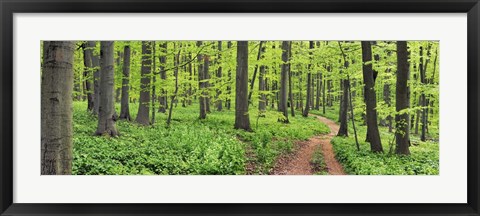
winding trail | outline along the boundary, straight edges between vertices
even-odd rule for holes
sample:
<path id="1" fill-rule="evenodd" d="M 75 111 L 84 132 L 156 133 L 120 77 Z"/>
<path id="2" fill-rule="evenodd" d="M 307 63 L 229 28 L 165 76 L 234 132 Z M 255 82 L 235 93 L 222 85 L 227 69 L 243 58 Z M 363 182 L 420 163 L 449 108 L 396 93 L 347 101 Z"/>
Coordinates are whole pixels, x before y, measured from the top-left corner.
<path id="1" fill-rule="evenodd" d="M 336 134 L 340 127 L 333 121 L 324 117 L 310 114 L 310 116 L 315 116 L 320 121 L 326 124 L 331 129 L 329 134 L 315 136 L 306 141 L 300 141 L 296 143 L 297 148 L 295 152 L 283 156 L 278 159 L 272 173 L 274 175 L 310 175 L 314 174 L 313 168 L 310 162 L 315 151 L 319 146 L 322 148 L 322 152 L 324 156 L 325 163 L 327 167 L 329 175 L 345 175 L 342 165 L 335 159 L 335 154 L 332 145 L 330 141 Z"/>

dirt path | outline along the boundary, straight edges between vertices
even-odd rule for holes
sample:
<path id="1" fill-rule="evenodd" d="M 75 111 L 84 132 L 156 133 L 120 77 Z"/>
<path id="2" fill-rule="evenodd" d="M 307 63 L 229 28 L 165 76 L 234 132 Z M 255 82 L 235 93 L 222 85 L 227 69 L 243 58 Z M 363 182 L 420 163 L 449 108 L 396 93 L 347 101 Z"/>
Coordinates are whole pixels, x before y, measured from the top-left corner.
<path id="1" fill-rule="evenodd" d="M 318 120 L 326 124 L 330 129 L 330 134 L 315 136 L 306 141 L 301 141 L 296 144 L 297 148 L 295 152 L 281 157 L 277 162 L 272 175 L 314 175 L 313 168 L 310 163 L 315 150 L 319 146 L 321 146 L 327 168 L 330 175 L 345 175 L 342 165 L 335 159 L 335 154 L 330 140 L 335 136 L 339 129 L 339 126 L 333 121 L 323 117 L 314 115 L 310 116 L 316 116 Z"/>

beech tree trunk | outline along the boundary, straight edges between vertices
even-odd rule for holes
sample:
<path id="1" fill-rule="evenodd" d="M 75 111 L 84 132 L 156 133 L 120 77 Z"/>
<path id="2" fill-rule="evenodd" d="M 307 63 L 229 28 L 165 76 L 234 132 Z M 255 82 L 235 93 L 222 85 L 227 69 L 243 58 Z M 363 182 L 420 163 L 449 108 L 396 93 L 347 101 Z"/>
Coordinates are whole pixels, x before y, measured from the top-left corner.
<path id="1" fill-rule="evenodd" d="M 231 95 L 232 75 L 231 70 L 228 70 L 228 74 L 227 91 L 227 98 L 225 104 L 228 110 L 230 110 L 231 106 Z M 227 49 L 230 49 L 232 47 L 232 43 L 233 42 L 229 41 L 227 43 Z"/>
<path id="2" fill-rule="evenodd" d="M 250 87 L 250 91 L 248 95 L 248 98 L 249 104 L 253 102 L 251 102 L 251 97 L 253 93 L 254 83 L 255 85 L 256 76 L 259 66 L 260 65 L 256 64 L 255 67 L 252 79 L 251 80 Z M 262 44 L 266 42 L 263 41 L 260 41 L 259 48 L 257 55 L 257 61 L 260 60 L 262 52 L 263 52 L 263 48 Z"/>
<path id="3" fill-rule="evenodd" d="M 282 60 L 283 62 L 281 68 L 280 90 L 279 97 L 279 103 L 278 110 L 283 113 L 284 117 L 284 119 L 279 121 L 286 123 L 288 123 L 289 122 L 288 117 L 287 94 L 288 86 L 288 81 L 289 73 L 288 69 L 289 49 L 290 46 L 288 41 L 283 41 L 282 44 Z"/>
<path id="4" fill-rule="evenodd" d="M 89 43 L 85 42 L 82 46 L 84 55 L 83 57 L 84 61 L 84 70 L 85 88 L 87 96 L 87 111 L 92 112 L 94 108 L 94 97 L 93 84 L 92 80 L 94 79 L 93 72 L 94 70 L 92 62 L 93 52 L 94 47 L 89 47 Z"/>
<path id="5" fill-rule="evenodd" d="M 407 83 L 409 78 L 409 67 L 407 45 L 407 41 L 397 41 L 397 69 L 396 94 L 396 112 L 395 121 L 396 131 L 395 135 L 396 139 L 396 154 L 410 155 L 409 146 L 410 142 L 409 135 L 409 116 L 408 112 L 398 113 L 399 112 L 409 108 L 410 104 L 409 99 L 409 92 Z"/>
<path id="6" fill-rule="evenodd" d="M 129 121 L 131 120 L 131 118 L 129 108 L 129 91 L 130 85 L 129 87 L 130 73 L 130 52 L 131 54 L 130 46 L 126 45 L 124 48 L 123 70 L 122 84 L 121 103 L 121 110 L 119 118 L 121 119 L 125 119 Z"/>
<path id="7" fill-rule="evenodd" d="M 340 101 L 340 126 L 337 136 L 348 136 L 348 93 L 349 85 L 350 85 L 349 81 L 344 79 L 345 80 L 342 80 L 343 89 L 343 93 L 342 98 Z"/>
<path id="8" fill-rule="evenodd" d="M 168 47 L 167 42 L 165 42 L 160 45 L 160 46 L 162 50 L 160 50 L 161 54 L 159 58 L 160 66 L 160 77 L 163 82 L 166 82 L 167 76 L 165 68 L 166 61 L 167 49 Z M 164 90 L 164 88 L 161 88 L 159 100 L 159 108 L 158 112 L 165 113 L 168 106 L 167 103 L 167 91 Z"/>
<path id="9" fill-rule="evenodd" d="M 293 85 L 292 78 L 291 64 L 290 61 L 292 54 L 291 50 L 292 46 L 292 42 L 290 40 L 288 50 L 288 61 L 289 61 L 287 69 L 288 71 L 288 94 L 291 114 L 293 118 L 295 116 L 294 107 L 294 106 L 293 87 L 291 86 Z"/>
<path id="10" fill-rule="evenodd" d="M 139 106 L 138 113 L 136 118 L 136 122 L 142 125 L 149 125 L 150 123 L 149 115 L 150 103 L 150 90 L 151 76 L 152 54 L 152 41 L 142 41 L 142 51 L 141 76 Z"/>
<path id="11" fill-rule="evenodd" d="M 320 110 L 320 100 L 321 96 L 322 82 L 322 74 L 320 73 L 318 73 L 316 79 L 317 80 L 316 83 L 316 93 L 315 108 L 316 110 Z"/>
<path id="12" fill-rule="evenodd" d="M 199 90 L 201 94 L 200 93 L 199 99 L 200 109 L 200 113 L 199 118 L 201 119 L 205 119 L 207 115 L 207 102 L 206 98 L 207 96 L 206 83 L 204 80 L 206 79 L 205 74 L 204 59 L 204 55 L 200 53 L 197 57 L 198 61 L 198 70 Z M 203 43 L 201 42 L 203 41 L 197 41 L 197 47 L 201 47 Z"/>
<path id="13" fill-rule="evenodd" d="M 367 127 L 367 134 L 368 142 L 370 142 L 371 152 L 383 152 L 383 150 L 380 137 L 377 123 L 376 100 L 376 93 L 374 88 L 375 84 L 373 69 L 372 64 L 372 56 L 371 41 L 362 41 L 361 44 L 362 48 L 363 72 L 363 78 L 365 86 L 364 88 L 365 90 L 366 113 Z"/>
<path id="14" fill-rule="evenodd" d="M 263 112 L 266 110 L 267 102 L 267 98 L 264 92 L 266 91 L 266 81 L 265 74 L 266 76 L 265 66 L 263 65 L 260 66 L 259 83 L 259 93 L 260 91 L 259 98 L 259 111 Z M 262 52 L 265 52 L 265 46 L 262 48 Z"/>
<path id="15" fill-rule="evenodd" d="M 306 117 L 308 117 L 309 111 L 311 104 L 311 93 L 312 83 L 311 85 L 312 79 L 311 75 L 312 65 L 310 64 L 309 63 L 308 67 L 307 82 L 307 98 L 305 108 L 303 112 L 303 116 Z M 309 47 L 312 51 L 314 48 L 314 43 L 315 42 L 311 41 L 309 43 Z M 312 55 L 312 52 L 309 54 Z"/>
<path id="16" fill-rule="evenodd" d="M 41 87 L 41 175 L 69 175 L 72 173 L 73 145 L 73 126 L 72 99 L 74 74 L 73 69 L 73 60 L 75 45 L 75 41 L 43 41 L 44 54 Z"/>
<path id="17" fill-rule="evenodd" d="M 101 41 L 101 49 L 100 53 L 101 57 L 101 71 L 100 82 L 100 97 L 99 116 L 97 129 L 95 135 L 101 135 L 118 136 L 118 132 L 115 125 L 115 120 L 116 120 L 114 116 L 115 112 L 114 103 L 114 62 L 114 41 Z"/>
<path id="18" fill-rule="evenodd" d="M 88 41 L 87 44 L 88 47 L 92 47 L 92 52 L 91 60 L 92 64 L 94 79 L 93 85 L 94 93 L 93 114 L 98 117 L 99 112 L 100 100 L 100 72 L 101 74 L 100 67 L 100 60 L 98 54 L 96 54 L 93 50 L 94 50 L 96 46 L 96 42 L 94 41 Z"/>
<path id="19" fill-rule="evenodd" d="M 248 41 L 237 41 L 237 58 L 236 81 L 236 86 L 235 109 L 235 122 L 234 129 L 242 129 L 247 131 L 251 131 L 249 118 L 248 107 L 248 45 Z"/>
<path id="20" fill-rule="evenodd" d="M 220 96 L 222 93 L 220 89 L 221 88 L 217 88 L 216 93 L 216 103 L 217 111 L 222 111 L 222 101 L 220 98 Z M 218 57 L 218 61 L 222 61 L 222 54 L 221 56 L 222 48 L 222 41 L 218 41 L 218 50 L 219 52 Z M 222 76 L 222 68 L 220 65 L 219 68 L 217 70 L 217 74 L 216 74 L 219 81 L 220 83 Z"/>

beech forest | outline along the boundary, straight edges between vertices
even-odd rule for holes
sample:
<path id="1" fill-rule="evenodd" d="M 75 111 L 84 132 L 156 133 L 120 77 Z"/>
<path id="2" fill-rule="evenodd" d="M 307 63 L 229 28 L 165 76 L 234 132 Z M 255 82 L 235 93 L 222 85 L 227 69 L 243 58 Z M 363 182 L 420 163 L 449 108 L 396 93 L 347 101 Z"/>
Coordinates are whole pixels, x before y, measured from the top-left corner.
<path id="1" fill-rule="evenodd" d="M 41 41 L 41 175 L 439 175 L 439 41 Z"/>

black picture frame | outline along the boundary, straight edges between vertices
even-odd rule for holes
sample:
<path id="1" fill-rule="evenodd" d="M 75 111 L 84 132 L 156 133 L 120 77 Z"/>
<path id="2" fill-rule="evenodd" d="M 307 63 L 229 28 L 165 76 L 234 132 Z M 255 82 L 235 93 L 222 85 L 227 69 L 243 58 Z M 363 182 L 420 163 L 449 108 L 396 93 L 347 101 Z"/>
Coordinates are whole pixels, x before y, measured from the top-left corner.
<path id="1" fill-rule="evenodd" d="M 0 0 L 1 14 L 1 34 L 0 47 L 1 51 L 0 100 L 2 102 L 0 116 L 0 212 L 4 215 L 372 215 L 480 215 L 479 186 L 479 155 L 478 141 L 479 127 L 478 103 L 480 99 L 479 88 L 479 23 L 480 6 L 477 0 L 320 0 L 158 0 L 45 0 Z M 379 13 L 468 13 L 468 125 L 462 126 L 468 129 L 468 199 L 466 204 L 300 204 L 27 204 L 13 203 L 13 124 L 13 64 L 13 13 L 82 13 L 184 13 L 190 12 L 197 13 L 209 12 L 236 13 L 280 12 L 299 13 Z"/>

